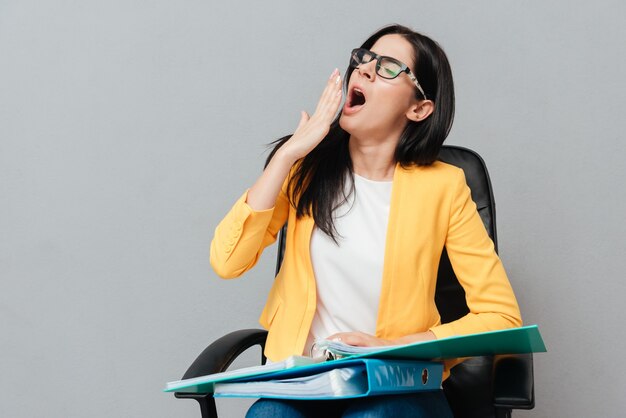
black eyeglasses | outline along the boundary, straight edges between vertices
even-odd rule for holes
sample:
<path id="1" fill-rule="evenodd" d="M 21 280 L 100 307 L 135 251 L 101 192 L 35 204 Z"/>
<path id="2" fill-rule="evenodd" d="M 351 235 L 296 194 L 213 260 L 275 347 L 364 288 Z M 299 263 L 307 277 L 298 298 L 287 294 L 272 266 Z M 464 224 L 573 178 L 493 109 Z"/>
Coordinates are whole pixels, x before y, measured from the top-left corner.
<path id="1" fill-rule="evenodd" d="M 394 58 L 386 56 L 381 56 L 366 49 L 362 48 L 358 48 L 353 50 L 351 54 L 350 65 L 352 67 L 357 68 L 362 64 L 367 64 L 373 60 L 377 60 L 376 69 L 376 73 L 383 78 L 388 79 L 393 79 L 397 77 L 402 73 L 406 73 L 413 82 L 425 100 L 427 98 L 422 88 L 417 79 L 405 63 L 403 63 Z"/>

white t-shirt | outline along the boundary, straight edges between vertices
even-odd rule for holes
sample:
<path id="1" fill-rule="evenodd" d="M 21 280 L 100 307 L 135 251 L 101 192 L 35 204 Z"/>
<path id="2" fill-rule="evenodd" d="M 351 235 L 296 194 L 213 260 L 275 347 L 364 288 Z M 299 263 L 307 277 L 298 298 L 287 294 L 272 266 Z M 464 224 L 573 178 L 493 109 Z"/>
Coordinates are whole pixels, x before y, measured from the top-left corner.
<path id="1" fill-rule="evenodd" d="M 311 259 L 317 285 L 317 307 L 303 355 L 309 355 L 312 343 L 338 332 L 360 331 L 371 335 L 375 334 L 382 279 L 385 245 L 391 195 L 392 181 L 373 181 L 355 174 L 355 191 L 344 204 L 337 208 L 334 213 L 335 226 L 338 233 L 338 246 L 332 239 L 315 227 L 312 234 L 310 246 Z"/>

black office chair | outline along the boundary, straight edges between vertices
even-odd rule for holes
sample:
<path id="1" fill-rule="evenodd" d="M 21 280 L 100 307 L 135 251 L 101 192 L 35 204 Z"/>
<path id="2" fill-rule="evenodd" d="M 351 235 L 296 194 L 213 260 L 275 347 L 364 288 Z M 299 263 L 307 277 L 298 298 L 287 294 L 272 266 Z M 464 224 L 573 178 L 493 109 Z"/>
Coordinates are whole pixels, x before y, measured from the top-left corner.
<path id="1" fill-rule="evenodd" d="M 532 354 L 477 357 L 472 358 L 452 368 L 450 377 L 443 384 L 444 391 L 456 418 L 509 418 L 513 409 L 532 409 L 534 405 L 534 383 Z M 495 206 L 490 179 L 484 162 L 478 154 L 468 149 L 456 146 L 443 146 L 438 159 L 463 169 L 474 201 L 487 230 L 497 249 Z M 184 374 L 183 379 L 193 378 L 226 370 L 235 358 L 252 346 L 260 345 L 263 354 L 267 330 L 248 329 L 233 332 L 215 341 L 203 351 Z M 465 299 L 465 293 L 453 271 L 445 248 L 440 261 L 435 299 L 443 323 L 453 321 L 469 312 Z M 196 399 L 200 403 L 202 418 L 217 418 L 217 413 L 214 399 L 211 394 L 192 394 L 176 392 L 175 397 Z M 282 261 L 285 241 L 285 227 L 278 238 L 277 274 Z M 262 353 L 261 363 L 265 364 L 266 359 Z"/>

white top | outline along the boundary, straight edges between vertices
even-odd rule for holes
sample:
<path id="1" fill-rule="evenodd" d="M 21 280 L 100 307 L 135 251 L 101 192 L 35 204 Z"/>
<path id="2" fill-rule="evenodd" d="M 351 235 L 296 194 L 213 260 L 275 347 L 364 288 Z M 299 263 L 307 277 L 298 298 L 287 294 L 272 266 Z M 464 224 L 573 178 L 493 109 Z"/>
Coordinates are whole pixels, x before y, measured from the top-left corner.
<path id="1" fill-rule="evenodd" d="M 317 307 L 303 355 L 309 355 L 312 343 L 318 339 L 323 339 L 338 332 L 360 331 L 373 335 L 375 333 L 382 280 L 385 244 L 392 187 L 392 181 L 373 181 L 355 174 L 355 193 L 348 197 L 348 201 L 335 210 L 334 214 L 339 246 L 332 239 L 315 227 L 312 234 L 310 245 L 311 258 L 317 286 Z"/>

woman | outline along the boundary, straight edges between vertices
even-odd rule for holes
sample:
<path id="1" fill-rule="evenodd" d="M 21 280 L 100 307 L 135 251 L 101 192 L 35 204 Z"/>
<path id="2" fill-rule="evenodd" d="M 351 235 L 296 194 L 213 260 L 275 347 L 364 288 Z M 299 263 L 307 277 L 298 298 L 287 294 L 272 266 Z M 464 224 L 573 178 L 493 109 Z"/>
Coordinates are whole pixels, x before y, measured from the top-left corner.
<path id="1" fill-rule="evenodd" d="M 264 355 L 271 361 L 279 361 L 293 354 L 308 354 L 313 340 L 335 338 L 352 345 L 367 346 L 402 344 L 522 325 L 519 309 L 505 272 L 473 203 L 462 169 L 437 161 L 438 152 L 450 129 L 454 112 L 454 92 L 450 66 L 444 53 L 436 42 L 403 26 L 395 25 L 380 29 L 353 52 L 345 80 L 347 95 L 344 107 L 336 118 L 343 94 L 338 69 L 332 73 L 312 117 L 303 112 L 295 134 L 278 140 L 259 179 L 236 203 L 217 228 L 211 246 L 211 263 L 216 272 L 225 279 L 239 276 L 254 265 L 265 247 L 274 242 L 281 227 L 288 222 L 284 260 L 259 321 L 269 331 Z M 452 416 L 442 391 L 433 393 L 377 397 L 352 401 L 300 402 L 259 399 L 248 412 L 248 416 Z M 438 264 L 444 245 L 465 293 L 471 313 L 453 322 L 442 325 L 434 300 Z M 445 363 L 444 380 L 455 362 Z"/>

